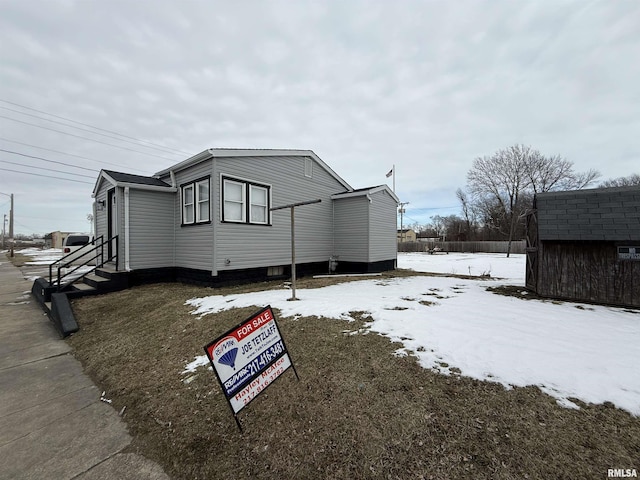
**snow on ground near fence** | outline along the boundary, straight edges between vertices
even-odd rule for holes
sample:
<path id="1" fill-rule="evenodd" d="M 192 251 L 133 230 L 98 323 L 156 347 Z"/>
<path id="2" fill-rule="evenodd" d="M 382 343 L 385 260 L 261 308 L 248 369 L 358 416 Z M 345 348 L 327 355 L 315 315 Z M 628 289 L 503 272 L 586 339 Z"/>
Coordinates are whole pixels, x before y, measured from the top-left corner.
<path id="1" fill-rule="evenodd" d="M 283 316 L 317 316 L 350 319 L 349 311 L 368 311 L 373 319 L 371 330 L 387 335 L 404 346 L 397 354 L 413 353 L 423 367 L 450 374 L 452 369 L 459 369 L 462 375 L 502 383 L 505 387 L 535 385 L 556 398 L 562 406 L 576 407 L 568 398 L 576 398 L 588 403 L 611 402 L 635 415 L 640 414 L 640 315 L 620 308 L 519 299 L 486 292 L 486 287 L 506 284 L 523 285 L 524 256 L 485 255 L 449 254 L 412 254 L 399 254 L 399 266 L 422 271 L 426 269 L 443 273 L 469 274 L 468 267 L 481 276 L 487 264 L 491 265 L 491 276 L 514 279 L 514 281 L 461 279 L 448 277 L 422 277 L 362 280 L 316 289 L 297 289 L 298 302 L 287 301 L 291 294 L 289 290 L 281 290 L 191 299 L 186 303 L 194 307 L 193 314 L 201 316 L 237 307 L 270 305 L 280 310 Z M 208 363 L 205 356 L 194 359 L 184 373 Z M 296 345 L 289 345 L 294 358 Z"/>
<path id="2" fill-rule="evenodd" d="M 524 285 L 526 257 L 521 254 L 513 254 L 507 258 L 506 254 L 468 253 L 445 253 L 441 252 L 432 255 L 421 253 L 398 253 L 398 268 L 416 270 L 414 271 L 461 275 L 480 276 L 488 274 L 490 277 L 508 280 L 510 285 Z"/>

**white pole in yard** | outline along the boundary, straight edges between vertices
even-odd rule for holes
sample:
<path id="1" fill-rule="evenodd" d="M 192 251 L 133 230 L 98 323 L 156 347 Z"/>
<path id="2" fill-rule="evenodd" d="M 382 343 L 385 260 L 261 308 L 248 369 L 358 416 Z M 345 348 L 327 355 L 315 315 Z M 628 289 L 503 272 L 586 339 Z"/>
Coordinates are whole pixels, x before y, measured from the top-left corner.
<path id="1" fill-rule="evenodd" d="M 318 199 L 314 200 L 308 201 L 270 208 L 270 211 L 281 210 L 289 207 L 291 216 L 291 270 L 292 292 L 292 297 L 288 300 L 298 300 L 296 297 L 296 269 L 295 246 L 295 207 L 298 206 L 320 203 L 322 199 Z"/>

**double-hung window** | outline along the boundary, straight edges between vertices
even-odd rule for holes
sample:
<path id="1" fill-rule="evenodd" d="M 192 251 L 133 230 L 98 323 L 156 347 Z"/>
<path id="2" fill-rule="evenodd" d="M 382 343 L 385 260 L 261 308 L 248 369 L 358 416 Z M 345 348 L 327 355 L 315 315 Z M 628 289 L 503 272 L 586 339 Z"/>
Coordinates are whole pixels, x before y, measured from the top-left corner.
<path id="1" fill-rule="evenodd" d="M 206 223 L 210 222 L 210 181 L 209 177 L 186 184 L 182 185 L 182 225 L 188 225 Z"/>
<path id="2" fill-rule="evenodd" d="M 254 182 L 232 178 L 223 177 L 222 182 L 222 215 L 223 221 L 228 222 L 269 225 L 270 221 L 269 206 L 270 208 L 270 187 L 266 185 L 260 184 Z"/>

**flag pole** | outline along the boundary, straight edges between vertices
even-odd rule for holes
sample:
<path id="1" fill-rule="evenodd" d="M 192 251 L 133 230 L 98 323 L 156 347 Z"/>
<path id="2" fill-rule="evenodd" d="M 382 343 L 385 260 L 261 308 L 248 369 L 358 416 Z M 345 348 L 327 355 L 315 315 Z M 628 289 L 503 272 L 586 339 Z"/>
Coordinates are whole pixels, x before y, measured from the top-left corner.
<path id="1" fill-rule="evenodd" d="M 393 192 L 395 193 L 396 186 L 395 185 L 395 178 L 396 180 L 395 171 L 395 164 L 393 164 L 393 169 L 392 167 L 393 173 Z"/>

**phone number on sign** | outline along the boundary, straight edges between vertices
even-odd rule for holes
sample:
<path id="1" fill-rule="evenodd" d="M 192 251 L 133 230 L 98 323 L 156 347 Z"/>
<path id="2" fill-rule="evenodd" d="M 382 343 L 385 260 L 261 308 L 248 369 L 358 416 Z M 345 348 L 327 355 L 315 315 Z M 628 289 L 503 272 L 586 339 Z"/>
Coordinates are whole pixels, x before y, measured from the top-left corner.
<path id="1" fill-rule="evenodd" d="M 258 377 L 255 379 L 241 391 L 239 392 L 233 397 L 234 403 L 239 402 L 242 406 L 246 405 L 283 373 L 288 368 L 289 363 L 285 361 L 289 359 L 286 356 L 279 359 Z"/>

